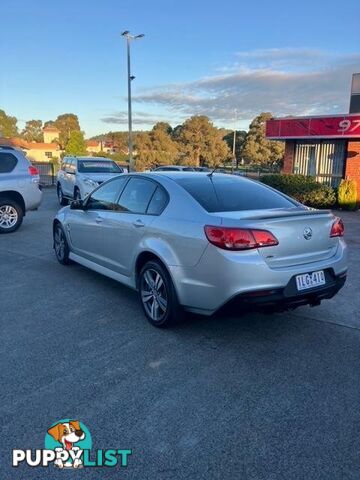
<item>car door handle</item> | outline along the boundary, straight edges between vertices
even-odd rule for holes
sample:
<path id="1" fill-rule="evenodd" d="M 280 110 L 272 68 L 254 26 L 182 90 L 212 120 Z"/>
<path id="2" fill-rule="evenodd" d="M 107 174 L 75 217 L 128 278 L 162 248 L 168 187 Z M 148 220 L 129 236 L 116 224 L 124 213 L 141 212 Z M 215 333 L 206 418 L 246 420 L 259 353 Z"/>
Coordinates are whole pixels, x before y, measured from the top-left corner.
<path id="1" fill-rule="evenodd" d="M 95 220 L 96 224 L 97 222 L 98 224 L 103 222 L 103 218 L 99 216 L 97 216 Z"/>
<path id="2" fill-rule="evenodd" d="M 143 227 L 146 225 L 139 219 L 134 222 L 133 223 L 134 227 L 138 228 Z"/>

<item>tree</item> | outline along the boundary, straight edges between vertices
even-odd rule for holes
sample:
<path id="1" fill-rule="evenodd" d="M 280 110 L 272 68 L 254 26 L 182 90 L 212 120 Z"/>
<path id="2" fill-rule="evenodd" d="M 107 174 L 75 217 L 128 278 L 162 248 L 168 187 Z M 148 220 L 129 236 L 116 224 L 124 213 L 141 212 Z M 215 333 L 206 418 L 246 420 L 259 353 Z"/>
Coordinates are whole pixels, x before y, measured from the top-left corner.
<path id="1" fill-rule="evenodd" d="M 0 109 L 0 137 L 13 137 L 18 135 L 17 120 L 17 118 L 12 116 L 8 116 L 5 112 L 5 111 Z"/>
<path id="2" fill-rule="evenodd" d="M 140 171 L 153 168 L 161 165 L 172 164 L 177 162 L 179 152 L 177 143 L 172 139 L 169 133 L 169 125 L 162 122 L 158 122 L 149 133 L 137 133 L 135 147 L 137 152 L 136 163 L 136 169 Z"/>
<path id="3" fill-rule="evenodd" d="M 182 154 L 183 158 L 182 164 L 194 166 L 202 166 L 217 167 L 226 160 L 230 156 L 230 152 L 228 146 L 224 140 L 222 131 L 216 128 L 206 116 L 194 116 L 184 122 L 184 123 L 177 132 L 177 136 Z"/>
<path id="4" fill-rule="evenodd" d="M 26 141 L 31 142 L 42 142 L 43 140 L 42 121 L 40 120 L 31 120 L 26 122 L 25 127 L 22 132 L 22 136 Z"/>
<path id="5" fill-rule="evenodd" d="M 59 131 L 59 145 L 61 149 L 65 150 L 67 149 L 67 145 L 70 139 L 72 132 L 81 132 L 79 122 L 77 115 L 70 113 L 59 115 L 55 121 L 51 126 L 55 126 Z M 49 126 L 50 121 L 45 124 Z"/>
<path id="6" fill-rule="evenodd" d="M 51 120 L 44 122 L 44 128 L 51 127 L 55 127 L 56 125 L 55 126 L 55 121 Z"/>
<path id="7" fill-rule="evenodd" d="M 265 123 L 274 116 L 268 112 L 264 112 L 259 115 L 251 122 L 242 150 L 242 156 L 246 163 L 256 163 L 262 165 L 273 165 L 280 162 L 282 160 L 284 153 L 284 142 L 267 140 L 265 136 Z"/>
<path id="8" fill-rule="evenodd" d="M 85 142 L 83 133 L 80 131 L 73 131 L 70 133 L 70 137 L 65 149 L 65 154 L 68 155 L 85 155 L 86 153 L 86 144 Z"/>

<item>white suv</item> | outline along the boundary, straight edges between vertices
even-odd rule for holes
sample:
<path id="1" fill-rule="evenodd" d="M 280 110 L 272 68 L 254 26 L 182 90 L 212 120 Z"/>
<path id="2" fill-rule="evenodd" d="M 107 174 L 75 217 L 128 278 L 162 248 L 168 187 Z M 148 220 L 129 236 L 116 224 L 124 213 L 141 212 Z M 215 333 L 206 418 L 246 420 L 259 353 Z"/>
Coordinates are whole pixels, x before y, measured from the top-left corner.
<path id="1" fill-rule="evenodd" d="M 75 200 L 84 199 L 90 193 L 100 184 L 109 179 L 117 175 L 124 173 L 124 170 L 113 161 L 107 158 L 99 157 L 74 157 L 66 156 L 63 160 L 59 171 L 57 175 L 57 193 L 60 205 L 67 205 L 70 200 Z"/>
<path id="2" fill-rule="evenodd" d="M 12 147 L 0 146 L 0 233 L 8 233 L 13 232 L 19 228 L 27 211 L 32 210 L 36 210 L 40 204 L 42 199 L 42 194 L 39 184 L 40 179 L 38 171 L 29 161 L 25 156 L 23 152 Z"/>

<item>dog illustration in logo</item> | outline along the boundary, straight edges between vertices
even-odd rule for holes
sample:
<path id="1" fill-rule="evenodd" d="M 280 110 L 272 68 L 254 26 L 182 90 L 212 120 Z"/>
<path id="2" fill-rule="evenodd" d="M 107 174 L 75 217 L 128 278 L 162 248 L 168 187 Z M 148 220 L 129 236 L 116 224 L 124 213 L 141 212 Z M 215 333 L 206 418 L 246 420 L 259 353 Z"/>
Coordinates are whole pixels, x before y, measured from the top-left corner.
<path id="1" fill-rule="evenodd" d="M 70 451 L 77 452 L 79 449 L 79 447 L 73 445 L 85 438 L 85 432 L 81 429 L 79 421 L 75 420 L 69 420 L 68 422 L 60 423 L 56 424 L 48 430 L 48 434 L 50 435 L 58 442 L 63 446 L 55 448 L 55 450 L 59 455 L 61 457 L 61 452 L 66 451 Z M 57 467 L 62 468 L 78 468 L 83 466 L 81 458 L 75 458 L 73 462 L 68 462 L 64 463 L 60 457 L 56 459 L 54 463 Z"/>

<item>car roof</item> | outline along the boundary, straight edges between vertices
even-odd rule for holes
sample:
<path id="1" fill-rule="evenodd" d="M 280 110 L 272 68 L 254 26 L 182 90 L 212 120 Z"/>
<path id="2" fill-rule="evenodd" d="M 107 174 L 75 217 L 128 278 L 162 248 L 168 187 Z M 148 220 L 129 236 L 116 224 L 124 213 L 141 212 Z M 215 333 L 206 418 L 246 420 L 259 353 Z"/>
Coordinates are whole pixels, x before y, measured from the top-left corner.
<path id="1" fill-rule="evenodd" d="M 240 181 L 251 182 L 254 180 L 244 177 L 226 173 L 215 172 L 211 174 L 211 172 L 193 171 L 153 171 L 145 174 L 153 178 L 166 177 L 172 179 L 176 181 L 180 179 L 187 179 L 191 178 L 198 179 L 208 179 L 213 178 L 211 179 L 219 178 L 230 177 Z"/>
<path id="2" fill-rule="evenodd" d="M 64 161 L 66 159 L 72 159 L 90 161 L 106 161 L 113 162 L 113 160 L 107 157 L 96 157 L 78 156 L 73 156 L 69 155 L 64 157 Z"/>

